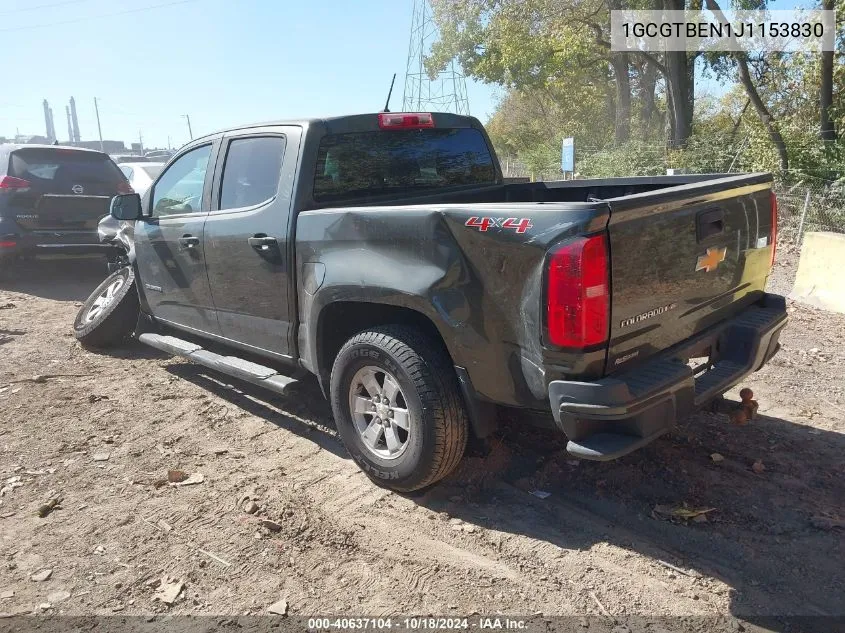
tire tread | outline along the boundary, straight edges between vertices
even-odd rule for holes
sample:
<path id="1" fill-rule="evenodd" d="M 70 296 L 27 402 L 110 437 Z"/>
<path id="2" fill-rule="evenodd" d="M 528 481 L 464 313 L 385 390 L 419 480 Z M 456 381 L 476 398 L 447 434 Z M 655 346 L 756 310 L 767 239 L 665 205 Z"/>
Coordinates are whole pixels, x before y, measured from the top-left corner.
<path id="1" fill-rule="evenodd" d="M 74 337 L 87 349 L 101 349 L 116 346 L 128 339 L 135 329 L 140 308 L 138 294 L 135 287 L 134 271 L 130 268 L 126 284 L 118 291 L 123 294 L 106 308 L 99 318 L 91 323 L 81 324 L 82 317 L 87 310 L 92 298 L 99 294 L 121 271 L 113 273 L 97 287 L 83 304 L 78 313 L 74 325 Z"/>
<path id="2" fill-rule="evenodd" d="M 338 359 L 345 349 L 360 344 L 373 345 L 388 352 L 401 363 L 416 386 L 418 395 L 424 408 L 432 408 L 435 434 L 434 457 L 428 471 L 420 481 L 409 487 L 390 486 L 397 490 L 409 492 L 430 486 L 445 477 L 454 470 L 463 457 L 468 439 L 468 421 L 454 370 L 445 352 L 440 347 L 433 344 L 430 338 L 416 328 L 400 325 L 385 325 L 361 332 L 349 339 L 338 354 Z"/>

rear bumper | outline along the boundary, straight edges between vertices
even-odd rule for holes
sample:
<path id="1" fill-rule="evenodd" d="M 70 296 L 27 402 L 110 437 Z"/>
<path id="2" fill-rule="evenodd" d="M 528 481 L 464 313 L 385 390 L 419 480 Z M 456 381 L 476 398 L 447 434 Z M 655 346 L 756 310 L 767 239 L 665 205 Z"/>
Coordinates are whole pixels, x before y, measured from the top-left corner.
<path id="1" fill-rule="evenodd" d="M 577 457 L 601 461 L 616 459 L 649 443 L 672 428 L 676 421 L 719 396 L 765 364 L 779 349 L 778 339 L 787 319 L 785 298 L 767 293 L 763 298 L 735 317 L 675 346 L 630 371 L 592 382 L 552 381 L 548 389 L 552 411 L 557 425 L 570 438 L 566 449 Z M 712 349 L 713 366 L 695 378 L 685 361 L 707 347 Z"/>
<path id="2" fill-rule="evenodd" d="M 108 254 L 115 250 L 115 246 L 100 243 L 96 229 L 91 231 L 36 231 L 2 235 L 0 239 L 0 258 L 22 255 L 55 254 Z"/>

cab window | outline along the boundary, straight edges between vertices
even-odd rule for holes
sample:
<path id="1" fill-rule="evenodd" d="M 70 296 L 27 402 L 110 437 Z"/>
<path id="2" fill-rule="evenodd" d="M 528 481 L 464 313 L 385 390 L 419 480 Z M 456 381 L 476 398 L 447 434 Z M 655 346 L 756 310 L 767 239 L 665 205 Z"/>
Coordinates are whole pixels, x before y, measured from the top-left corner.
<path id="1" fill-rule="evenodd" d="M 285 138 L 277 136 L 271 137 L 252 137 L 232 140 L 229 144 L 223 171 L 219 208 L 223 210 L 255 206 L 270 200 L 276 195 L 278 186 L 285 146 Z"/>
<path id="2" fill-rule="evenodd" d="M 212 145 L 208 144 L 194 149 L 181 156 L 171 164 L 156 183 L 154 187 L 152 202 L 153 216 L 163 216 L 207 211 L 203 207 L 203 189 Z"/>

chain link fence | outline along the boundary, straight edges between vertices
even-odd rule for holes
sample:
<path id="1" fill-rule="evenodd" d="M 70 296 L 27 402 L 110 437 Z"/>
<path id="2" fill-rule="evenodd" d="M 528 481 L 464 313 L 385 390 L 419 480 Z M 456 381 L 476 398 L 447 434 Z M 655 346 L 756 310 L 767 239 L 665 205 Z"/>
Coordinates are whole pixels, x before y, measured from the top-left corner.
<path id="1" fill-rule="evenodd" d="M 808 231 L 825 231 L 845 233 L 845 187 L 841 184 L 829 183 L 823 182 L 801 182 L 788 186 L 780 182 L 775 182 L 774 190 L 778 198 L 779 234 L 791 239 L 799 246 L 804 233 Z"/>

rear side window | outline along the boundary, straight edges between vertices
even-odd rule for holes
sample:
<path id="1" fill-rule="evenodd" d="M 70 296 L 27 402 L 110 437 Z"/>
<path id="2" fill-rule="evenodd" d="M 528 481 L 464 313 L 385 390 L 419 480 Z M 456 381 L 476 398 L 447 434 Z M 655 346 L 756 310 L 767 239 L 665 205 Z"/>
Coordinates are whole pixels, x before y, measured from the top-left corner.
<path id="1" fill-rule="evenodd" d="M 282 137 L 252 137 L 232 140 L 229 145 L 223 170 L 219 209 L 223 210 L 254 206 L 267 201 L 276 196 L 286 140 Z"/>
<path id="2" fill-rule="evenodd" d="M 437 190 L 462 186 L 495 184 L 495 171 L 492 156 L 483 136 L 479 130 L 471 128 L 447 129 L 398 130 L 328 135 L 322 139 L 319 147 L 314 189 L 315 201 L 333 201 L 391 194 L 433 193 Z"/>
<path id="3" fill-rule="evenodd" d="M 11 154 L 9 175 L 29 181 L 36 186 L 40 184 L 59 187 L 79 185 L 105 185 L 114 186 L 125 181 L 124 175 L 109 157 L 96 153 L 57 149 L 20 149 Z"/>

